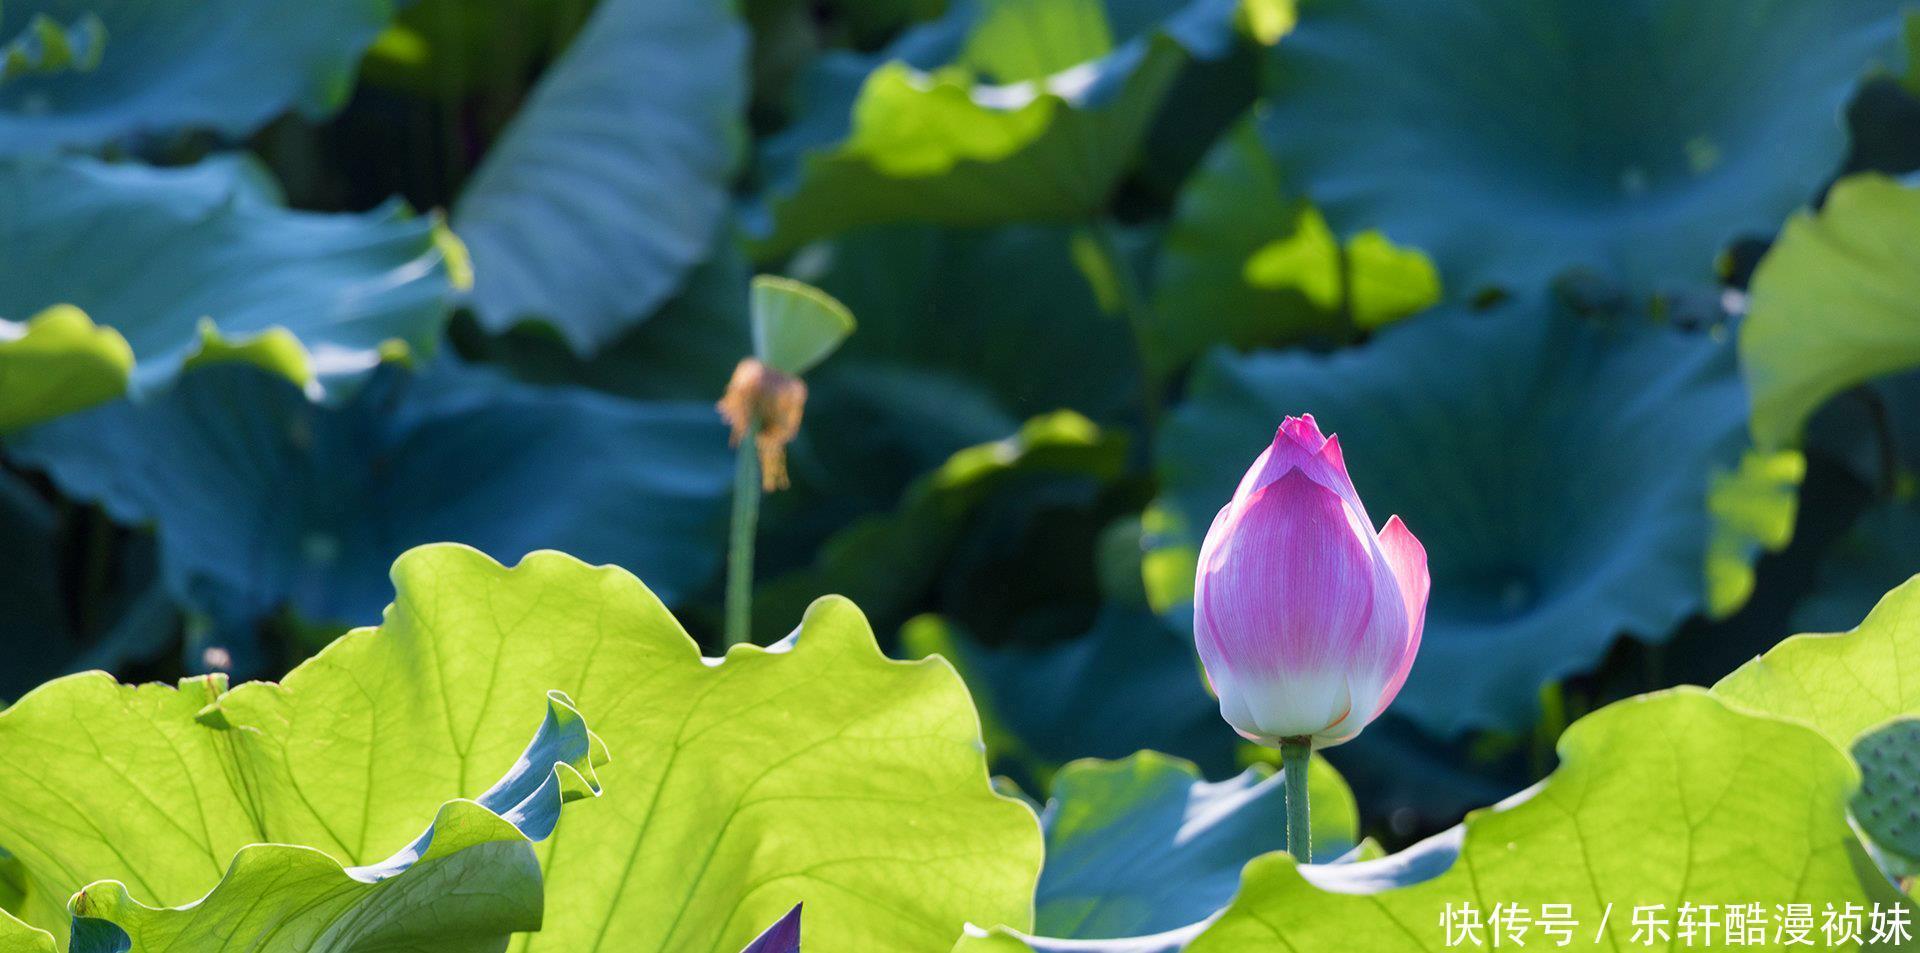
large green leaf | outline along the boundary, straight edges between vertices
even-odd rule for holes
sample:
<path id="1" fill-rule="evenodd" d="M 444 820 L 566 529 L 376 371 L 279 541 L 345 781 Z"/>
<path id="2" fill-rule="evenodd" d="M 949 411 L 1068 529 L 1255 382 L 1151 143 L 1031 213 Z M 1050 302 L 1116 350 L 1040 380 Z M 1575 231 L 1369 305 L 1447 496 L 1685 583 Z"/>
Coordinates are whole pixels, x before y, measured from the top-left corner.
<path id="1" fill-rule="evenodd" d="M 1474 904 L 1484 922 L 1496 903 L 1525 905 L 1534 917 L 1547 902 L 1572 904 L 1575 943 L 1602 942 L 1621 948 L 1639 945 L 1632 914 L 1639 905 L 1661 904 L 1674 949 L 1683 945 L 1674 922 L 1680 904 L 1787 904 L 1890 904 L 1904 899 L 1873 866 L 1847 823 L 1847 798 L 1859 775 L 1845 756 L 1815 733 L 1799 725 L 1740 713 L 1701 689 L 1684 688 L 1619 702 L 1576 722 L 1560 740 L 1561 767 L 1530 797 L 1470 816 L 1453 862 L 1420 883 L 1393 875 L 1401 857 L 1337 867 L 1299 868 L 1285 854 L 1270 854 L 1248 864 L 1239 897 L 1188 949 L 1193 953 L 1223 953 L 1266 948 L 1418 951 L 1448 948 L 1440 917 L 1448 905 Z M 1535 925 L 1524 938 L 1528 946 L 1553 944 Z"/>
<path id="2" fill-rule="evenodd" d="M 92 148 L 140 136 L 203 128 L 227 137 L 242 138 L 292 107 L 314 118 L 334 110 L 350 92 L 361 55 L 392 15 L 390 0 L 343 0 L 318 4 L 294 0 L 94 0 L 9 0 L 0 7 L 0 37 L 16 37 L 36 15 L 70 25 L 90 13 L 107 39 L 98 65 L 91 70 L 15 76 L 0 85 L 0 154 L 49 153 L 71 148 Z"/>
<path id="3" fill-rule="evenodd" d="M 397 204 L 362 215 L 324 215 L 283 209 L 261 171 L 239 157 L 225 157 L 178 170 L 107 164 L 81 158 L 0 160 L 0 289 L 0 315 L 21 321 L 55 305 L 74 305 L 125 340 L 119 346 L 72 320 L 34 356 L 37 380 L 61 379 L 66 394 L 105 397 L 130 384 L 135 391 L 152 390 L 197 361 L 238 360 L 262 365 L 319 394 L 392 356 L 432 352 L 454 293 L 447 248 L 430 220 L 413 217 Z M 50 413 L 11 368 L 0 397 L 37 402 L 0 411 L 0 420 L 16 425 Z M 22 364 L 31 335 L 11 345 L 0 367 Z M 130 345 L 134 362 L 129 375 L 118 353 Z"/>
<path id="4" fill-rule="evenodd" d="M 252 623 L 287 606 L 308 621 L 349 625 L 373 622 L 388 598 L 386 568 L 408 546 L 439 540 L 464 541 L 507 559 L 547 545 L 568 545 L 585 557 L 649 573 L 667 598 L 685 599 L 717 572 L 732 461 L 723 426 L 708 404 L 627 401 L 582 390 L 517 384 L 493 373 L 440 361 L 419 375 L 388 367 L 343 406 L 315 404 L 287 382 L 244 365 L 197 370 L 148 402 L 111 404 L 24 432 L 9 443 L 17 459 L 47 472 L 70 497 L 100 502 L 120 522 L 155 524 L 168 587 L 185 602 L 213 615 L 219 637 L 244 650 Z"/>
<path id="5" fill-rule="evenodd" d="M 1304 7 L 1298 27 L 1275 50 L 1270 90 L 1278 160 L 1342 233 L 1371 227 L 1433 256 L 1451 299 L 1468 300 L 1490 286 L 1527 294 L 1569 268 L 1596 274 L 1636 300 L 1704 287 L 1713 280 L 1716 255 L 1739 235 L 1766 235 L 1838 170 L 1846 148 L 1841 110 L 1869 69 L 1898 67 L 1901 0 L 1816 5 L 1789 0 L 1646 0 L 1600 5 L 1574 0 L 1327 0 Z"/>
<path id="6" fill-rule="evenodd" d="M 1144 348 L 1154 373 L 1171 374 L 1219 343 L 1245 348 L 1317 338 L 1343 340 L 1361 330 L 1373 329 L 1433 304 L 1440 292 L 1432 266 L 1416 253 L 1395 250 L 1378 233 L 1366 233 L 1343 243 L 1332 234 L 1322 216 L 1298 194 L 1275 163 L 1263 139 L 1272 129 L 1263 106 L 1216 143 L 1181 193 L 1160 253 Z"/>
<path id="7" fill-rule="evenodd" d="M 706 660 L 657 598 L 625 572 L 543 551 L 508 569 L 465 547 L 437 546 L 412 551 L 393 567 L 397 598 L 381 630 L 348 637 L 308 665 L 342 674 L 312 705 L 338 708 L 365 691 L 414 714 L 386 743 L 400 746 L 453 737 L 464 757 L 422 762 L 413 772 L 376 778 L 376 802 L 421 809 L 427 787 L 485 775 L 513 755 L 489 742 L 500 728 L 528 718 L 527 686 L 558 688 L 581 703 L 617 757 L 599 773 L 609 793 L 541 849 L 548 887 L 546 924 L 520 948 L 532 952 L 618 947 L 654 951 L 735 951 L 803 899 L 809 950 L 942 950 L 967 920 L 1029 926 L 1041 854 L 1041 831 L 1028 807 L 993 794 L 984 771 L 978 724 L 963 683 L 939 660 L 902 664 L 882 657 L 859 611 L 843 599 L 823 599 L 807 612 L 795 640 L 773 649 L 735 647 L 724 660 Z M 318 750 L 292 768 L 307 777 L 355 769 Z M 266 716 L 238 699 L 224 707 L 235 722 L 250 725 Z M 423 685 L 477 688 L 447 695 Z M 328 722 L 358 729 L 361 723 L 331 715 Z"/>
<path id="8" fill-rule="evenodd" d="M 539 84 L 465 189 L 454 214 L 455 228 L 472 249 L 476 275 L 473 304 L 482 324 L 497 330 L 527 318 L 549 319 L 577 351 L 592 351 L 653 311 L 681 286 L 689 269 L 702 259 L 721 225 L 739 144 L 746 89 L 746 32 L 728 4 L 701 0 L 609 0 L 600 4 L 575 43 Z"/>
<path id="9" fill-rule="evenodd" d="M 1707 499 L 1711 474 L 1738 461 L 1747 411 L 1728 344 L 1708 336 L 1622 319 L 1604 323 L 1524 300 L 1487 315 L 1442 311 L 1388 328 L 1368 346 L 1324 356 L 1295 353 L 1216 357 L 1197 374 L 1188 404 L 1175 413 L 1163 433 L 1158 462 L 1172 506 L 1181 513 L 1192 545 L 1285 414 L 1310 412 L 1340 438 L 1357 486 L 1377 522 L 1396 512 L 1427 547 L 1434 584 L 1419 659 L 1392 710 L 1444 735 L 1477 726 L 1521 727 L 1531 723 L 1542 684 L 1589 669 L 1621 633 L 1656 642 L 1704 604 L 1703 570 L 1712 534 Z"/>
<path id="10" fill-rule="evenodd" d="M 286 951 L 410 948 L 498 951 L 509 935 L 541 924 L 542 880 L 531 842 L 552 834 L 563 803 L 600 791 L 594 768 L 607 754 L 564 695 L 549 693 L 540 730 L 522 752 L 510 736 L 461 739 L 421 716 L 441 704 L 419 667 L 394 658 L 385 672 L 346 673 L 318 662 L 296 671 L 282 684 L 251 683 L 231 692 L 217 676 L 134 687 L 93 672 L 48 683 L 0 715 L 0 750 L 16 769 L 0 780 L 0 837 L 22 870 L 27 889 L 18 915 L 86 953 L 128 950 Z M 511 753 L 491 765 L 501 780 L 482 792 L 472 778 L 435 770 L 482 746 Z M 412 682 L 409 696 L 371 691 L 354 677 Z M 422 785 L 405 805 L 377 796 L 377 789 L 396 783 Z M 435 821 L 409 842 L 407 830 L 428 815 Z M 317 759 L 336 769 L 322 774 L 309 770 Z M 528 722 L 541 709 L 520 709 Z M 465 695 L 484 689 L 458 684 Z"/>
<path id="11" fill-rule="evenodd" d="M 1848 749 L 1861 732 L 1893 717 L 1920 712 L 1920 686 L 1904 678 L 1907 668 L 1920 664 L 1920 617 L 1920 577 L 1889 591 L 1856 628 L 1844 633 L 1795 635 L 1736 670 L 1714 685 L 1713 693 L 1737 707 L 1810 725 L 1842 749 Z"/>
<path id="12" fill-rule="evenodd" d="M 914 221 L 953 225 L 982 225 L 1013 221 L 1082 220 L 1104 208 L 1181 69 L 1191 58 L 1216 59 L 1234 48 L 1234 0 L 967 0 L 957 0 L 942 20 L 910 31 L 878 58 L 831 57 L 815 70 L 802 119 L 767 147 L 771 181 L 758 237 L 763 253 L 776 254 L 859 225 Z"/>
<path id="13" fill-rule="evenodd" d="M 1765 447 L 1795 446 L 1810 415 L 1835 394 L 1877 377 L 1920 366 L 1920 214 L 1920 190 L 1873 174 L 1844 179 L 1830 190 L 1821 210 L 1800 212 L 1789 221 L 1755 273 L 1750 286 L 1750 312 L 1740 328 L 1739 350 L 1753 403 L 1752 429 L 1757 443 Z"/>
<path id="14" fill-rule="evenodd" d="M 1120 761 L 1077 760 L 1057 773 L 1042 821 L 1048 840 L 1047 863 L 1037 891 L 1036 933 L 1057 938 L 1118 938 L 1165 932 L 1207 919 L 1234 897 L 1242 865 L 1257 855 L 1285 849 L 1287 825 L 1283 775 L 1262 767 L 1220 782 L 1205 782 L 1193 764 L 1148 751 Z M 1322 864 L 1336 859 L 1358 845 L 1358 819 L 1353 797 L 1336 771 L 1316 758 L 1309 772 L 1314 859 Z"/>

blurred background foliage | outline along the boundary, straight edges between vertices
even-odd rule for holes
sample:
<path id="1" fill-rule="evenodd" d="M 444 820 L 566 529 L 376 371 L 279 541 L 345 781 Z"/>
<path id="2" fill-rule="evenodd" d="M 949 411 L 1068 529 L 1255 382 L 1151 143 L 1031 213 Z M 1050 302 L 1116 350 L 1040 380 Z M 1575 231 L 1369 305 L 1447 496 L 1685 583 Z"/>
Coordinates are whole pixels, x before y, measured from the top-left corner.
<path id="1" fill-rule="evenodd" d="M 1362 832 L 1401 846 L 1545 775 L 1561 728 L 1612 699 L 1683 681 L 1708 683 L 1793 631 L 1846 628 L 1920 561 L 1920 190 L 1900 178 L 1920 165 L 1901 4 L 1640 0 L 1615 10 L 1574 1 L 1227 0 L 357 0 L 342 3 L 10 0 L 0 10 L 0 318 L 0 550 L 7 699 L 60 672 L 107 666 L 128 679 L 214 670 L 271 678 L 345 628 L 379 621 L 391 559 L 418 542 L 460 540 L 509 562 L 542 547 L 632 569 L 712 648 L 718 643 L 731 450 L 714 404 L 748 343 L 747 280 L 768 271 L 820 285 L 855 312 L 859 331 L 814 373 L 787 489 L 766 499 L 756 570 L 756 639 L 780 638 L 821 593 L 854 597 L 896 655 L 947 654 L 981 705 L 994 769 L 1036 792 L 1072 759 L 1158 749 L 1218 779 L 1264 756 L 1226 733 L 1194 665 L 1185 610 L 1197 537 L 1283 414 L 1310 411 L 1341 438 L 1372 511 L 1400 514 L 1429 547 L 1435 579 L 1425 650 L 1399 705 L 1364 738 L 1329 755 L 1355 788 Z"/>

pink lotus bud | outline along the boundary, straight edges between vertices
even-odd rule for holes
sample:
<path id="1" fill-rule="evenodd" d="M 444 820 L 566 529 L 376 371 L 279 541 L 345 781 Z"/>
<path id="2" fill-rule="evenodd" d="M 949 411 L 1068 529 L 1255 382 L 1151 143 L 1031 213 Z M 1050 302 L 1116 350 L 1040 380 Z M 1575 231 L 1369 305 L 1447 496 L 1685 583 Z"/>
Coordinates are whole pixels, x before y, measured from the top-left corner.
<path id="1" fill-rule="evenodd" d="M 1218 696 L 1223 717 L 1246 738 L 1276 748 L 1282 739 L 1305 737 L 1321 749 L 1349 741 L 1382 712 L 1404 684 L 1420 643 L 1430 582 L 1424 549 L 1396 515 L 1377 534 L 1347 473 L 1337 438 L 1323 436 L 1311 416 L 1288 417 L 1210 527 L 1199 555 L 1194 598 L 1194 636 L 1207 678 Z"/>

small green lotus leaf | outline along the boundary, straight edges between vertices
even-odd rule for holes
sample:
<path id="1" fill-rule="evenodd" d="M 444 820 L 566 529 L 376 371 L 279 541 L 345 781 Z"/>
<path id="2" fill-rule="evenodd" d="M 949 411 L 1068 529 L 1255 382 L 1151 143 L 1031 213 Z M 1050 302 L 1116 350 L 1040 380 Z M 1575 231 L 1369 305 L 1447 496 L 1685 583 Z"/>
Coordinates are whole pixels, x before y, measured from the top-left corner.
<path id="1" fill-rule="evenodd" d="M 1699 688 L 1682 688 L 1618 702 L 1576 722 L 1560 739 L 1560 768 L 1528 796 L 1470 815 L 1458 840 L 1426 857 L 1400 857 L 1329 867 L 1299 868 L 1285 854 L 1269 854 L 1248 864 L 1238 897 L 1188 949 L 1189 953 L 1224 953 L 1258 949 L 1412 951 L 1448 949 L 1441 914 L 1450 905 L 1472 904 L 1480 913 L 1483 945 L 1493 944 L 1485 922 L 1495 903 L 1524 904 L 1538 918 L 1544 903 L 1566 903 L 1580 925 L 1570 941 L 1636 946 L 1634 908 L 1662 904 L 1669 936 L 1679 946 L 1674 919 L 1681 904 L 1810 903 L 1816 914 L 1826 904 L 1888 905 L 1905 901 L 1872 864 L 1847 822 L 1846 802 L 1858 777 L 1846 756 L 1805 726 L 1740 712 Z M 1550 945 L 1536 922 L 1524 940 Z"/>
<path id="2" fill-rule="evenodd" d="M 52 75 L 67 72 L 89 72 L 97 68 L 103 56 L 106 37 L 104 24 L 96 14 L 85 14 L 66 25 L 42 12 L 32 16 L 18 34 L 9 39 L 0 39 L 0 83 L 28 74 Z"/>
<path id="3" fill-rule="evenodd" d="M 1722 619 L 1742 607 L 1752 595 L 1755 583 L 1754 561 L 1760 550 L 1779 552 L 1791 542 L 1799 501 L 1799 488 L 1805 477 L 1806 460 L 1798 451 L 1785 450 L 1772 453 L 1749 451 L 1742 458 L 1737 468 L 1716 470 L 1711 479 L 1707 505 L 1714 518 L 1713 533 L 1708 546 L 1706 571 L 1709 615 Z"/>
<path id="4" fill-rule="evenodd" d="M 1450 300 L 1468 302 L 1490 287 L 1526 295 L 1569 270 L 1596 276 L 1634 302 L 1711 288 L 1718 254 L 1738 236 L 1769 234 L 1793 208 L 1809 200 L 1841 164 L 1847 145 L 1841 112 L 1863 77 L 1901 67 L 1901 0 L 1834 5 L 1740 0 L 1646 0 L 1600 5 L 1574 0 L 1332 0 L 1303 6 L 1297 28 L 1274 48 L 1269 87 L 1276 159 L 1343 235 L 1371 228 L 1433 257 Z M 1738 91 L 1763 88 L 1764 109 Z"/>
<path id="5" fill-rule="evenodd" d="M 842 56 L 822 61 L 809 85 L 801 119 L 767 146 L 771 183 L 758 236 L 761 254 L 774 255 L 857 226 L 902 222 L 981 225 L 1018 221 L 1076 221 L 1102 209 L 1184 66 L 1193 59 L 1217 59 L 1233 49 L 1236 3 L 1227 0 L 959 0 L 941 20 L 910 30 L 876 59 Z"/>
<path id="6" fill-rule="evenodd" d="M 1896 717 L 1920 712 L 1920 685 L 1902 675 L 1920 663 L 1920 640 L 1912 636 L 1920 627 L 1920 578 L 1914 578 L 1888 592 L 1857 627 L 1844 633 L 1795 635 L 1731 673 L 1714 686 L 1713 693 L 1738 707 L 1811 725 L 1844 751 L 1862 731 Z"/>
<path id="7" fill-rule="evenodd" d="M 1920 251 L 1911 238 L 1920 225 L 1920 190 L 1873 174 L 1847 178 L 1832 187 L 1819 211 L 1802 211 L 1790 219 L 1751 279 L 1749 315 L 1740 327 L 1739 349 L 1753 404 L 1753 434 L 1762 447 L 1797 446 L 1807 419 L 1826 401 L 1842 391 L 1881 376 L 1920 366 Z"/>
<path id="8" fill-rule="evenodd" d="M 91 149 L 142 136 L 205 129 L 232 140 L 243 139 L 292 107 L 312 118 L 327 115 L 347 99 L 362 54 L 391 18 L 393 5 L 383 0 L 307 3 L 300 0 L 95 0 L 81 4 L 58 0 L 9 0 L 0 7 L 0 38 L 19 38 L 8 55 L 8 75 L 0 85 L 0 155 Z M 61 67 L 53 70 L 12 67 L 14 55 Z M 244 49 L 231 41 L 244 36 Z"/>
<path id="9" fill-rule="evenodd" d="M 1285 414 L 1313 413 L 1324 430 L 1338 434 L 1357 487 L 1376 525 L 1397 513 L 1426 547 L 1434 583 L 1419 659 L 1392 709 L 1435 735 L 1450 736 L 1475 725 L 1517 728 L 1533 723 L 1541 685 L 1592 667 L 1621 633 L 1658 642 L 1706 602 L 1703 572 L 1714 531 L 1708 496 L 1713 473 L 1735 468 L 1743 448 L 1746 407 L 1729 344 L 1714 337 L 1626 319 L 1592 320 L 1540 302 L 1515 301 L 1489 314 L 1441 311 L 1390 326 L 1364 347 L 1323 355 L 1290 352 L 1216 356 L 1203 366 L 1163 432 L 1158 455 L 1168 504 L 1192 547 Z"/>
<path id="10" fill-rule="evenodd" d="M 1318 338 L 1345 339 L 1357 329 L 1373 329 L 1428 307 L 1439 298 L 1438 280 L 1430 263 L 1418 253 L 1397 248 L 1377 233 L 1362 233 L 1342 244 L 1319 214 L 1288 183 L 1261 138 L 1268 124 L 1263 110 L 1251 115 L 1215 145 L 1180 194 L 1160 255 L 1146 351 L 1157 375 L 1171 374 L 1219 343 L 1246 348 Z"/>
<path id="11" fill-rule="evenodd" d="M 1905 718 L 1893 720 L 1859 736 L 1850 749 L 1863 777 L 1852 801 L 1853 814 L 1875 845 L 1899 855 L 1910 864 L 1920 860 L 1920 720 Z"/>
<path id="12" fill-rule="evenodd" d="M 723 426 L 708 403 L 630 401 L 576 388 L 540 388 L 442 359 L 417 372 L 396 365 L 380 369 L 343 405 L 314 403 L 298 387 L 243 362 L 196 370 L 150 400 L 109 404 L 16 434 L 8 443 L 15 460 L 46 471 L 69 497 L 100 502 L 119 522 L 155 526 L 163 575 L 174 598 L 211 617 L 211 639 L 245 665 L 260 621 L 287 609 L 308 622 L 346 626 L 374 622 L 390 596 L 386 570 L 401 551 L 424 542 L 457 539 L 510 559 L 548 544 L 566 544 L 590 558 L 648 572 L 669 598 L 684 598 L 717 574 L 732 462 Z"/>
<path id="13" fill-rule="evenodd" d="M 610 0 L 599 4 L 571 47 L 546 73 L 461 194 L 453 216 L 453 226 L 471 249 L 477 281 L 470 297 L 481 324 L 497 332 L 526 319 L 545 319 L 580 353 L 592 352 L 652 313 L 679 289 L 721 231 L 741 141 L 746 82 L 747 34 L 730 4 L 699 0 Z"/>
<path id="14" fill-rule="evenodd" d="M 1036 933 L 1049 937 L 1083 939 L 1131 937 L 1174 930 L 1209 918 L 1235 895 L 1242 866 L 1257 855 L 1285 849 L 1287 819 L 1283 776 L 1262 765 L 1221 782 L 1206 782 L 1192 763 L 1145 750 L 1120 761 L 1080 760 L 1064 766 L 1054 777 L 1052 795 L 1041 818 L 1048 839 L 1047 863 L 1036 894 Z M 1315 861 L 1329 863 L 1351 850 L 1358 841 L 1358 813 L 1353 797 L 1336 770 L 1317 758 L 1308 773 Z"/>
<path id="15" fill-rule="evenodd" d="M 0 433 L 6 433 L 110 400 L 124 393 L 135 358 L 125 339 L 115 329 L 96 326 L 84 311 L 67 305 L 54 305 L 21 324 L 0 323 L 5 339 L 0 341 Z"/>
<path id="16" fill-rule="evenodd" d="M 51 350 L 46 374 L 73 364 L 72 398 L 100 396 L 120 382 L 141 394 L 163 387 L 186 365 L 238 360 L 258 364 L 324 396 L 399 353 L 431 354 L 454 299 L 446 248 L 435 240 L 435 225 L 395 204 L 363 215 L 315 214 L 282 208 L 260 170 L 238 157 L 223 157 L 178 170 L 107 164 L 83 158 L 0 160 L 0 201 L 9 212 L 0 222 L 0 240 L 18 251 L 0 260 L 0 315 L 24 317 L 58 305 L 73 305 L 101 327 L 91 331 L 65 311 L 47 348 L 14 342 L 28 353 Z M 9 373 L 0 417 L 17 424 L 54 415 L 34 392 Z M 104 340 L 109 331 L 123 339 L 118 345 Z M 131 348 L 132 366 L 123 366 L 125 348 Z"/>
<path id="17" fill-rule="evenodd" d="M 755 278 L 752 285 L 750 311 L 754 355 L 773 369 L 794 376 L 803 376 L 833 353 L 855 328 L 854 317 L 845 306 L 831 296 L 807 284 L 775 276 L 762 275 Z"/>
<path id="18" fill-rule="evenodd" d="M 445 785 L 437 796 L 465 795 L 421 813 L 436 818 L 423 834 L 391 836 L 384 849 L 407 845 L 384 860 L 374 846 L 408 822 L 403 810 L 371 799 L 379 773 L 418 780 L 420 765 L 456 756 L 458 740 L 420 741 L 409 753 L 369 741 L 366 732 L 392 731 L 413 715 L 346 682 L 353 699 L 342 707 L 319 708 L 298 692 L 344 677 L 316 663 L 296 671 L 281 685 L 254 682 L 230 694 L 222 677 L 199 677 L 172 686 L 122 686 L 99 672 L 58 679 L 29 694 L 0 716 L 0 751 L 22 769 L 0 782 L 9 809 L 0 829 L 27 882 L 20 917 L 66 940 L 74 953 L 169 949 L 275 951 L 375 948 L 402 942 L 452 950 L 498 949 L 510 934 L 539 928 L 542 876 L 531 844 L 552 834 L 564 802 L 600 793 L 596 767 L 607 762 L 607 752 L 565 695 L 548 692 L 539 730 L 518 756 L 505 759 L 499 781 L 482 792 Z M 317 751 L 358 769 L 350 774 L 304 775 L 296 767 Z M 73 725 L 85 723 L 90 744 L 73 744 Z"/>

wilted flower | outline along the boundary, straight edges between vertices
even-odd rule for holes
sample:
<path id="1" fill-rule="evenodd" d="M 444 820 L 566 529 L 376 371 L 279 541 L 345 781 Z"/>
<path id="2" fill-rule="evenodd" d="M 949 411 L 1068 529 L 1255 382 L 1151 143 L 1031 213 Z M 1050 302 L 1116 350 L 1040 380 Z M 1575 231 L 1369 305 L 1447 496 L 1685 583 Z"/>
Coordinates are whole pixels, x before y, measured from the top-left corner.
<path id="1" fill-rule="evenodd" d="M 1310 415 L 1287 418 L 1214 520 L 1201 549 L 1196 577 L 1194 623 L 1197 648 L 1225 719 L 1246 738 L 1274 747 L 1288 739 L 1309 739 L 1316 749 L 1349 741 L 1381 713 L 1403 685 L 1420 643 L 1429 586 L 1426 552 L 1396 515 L 1377 534 L 1347 473 L 1337 438 L 1323 436 Z"/>
<path id="2" fill-rule="evenodd" d="M 756 358 L 749 357 L 738 362 L 723 398 L 715 405 L 730 427 L 732 444 L 737 447 L 751 435 L 758 454 L 763 490 L 769 493 L 789 486 L 784 449 L 796 436 L 802 420 L 807 394 L 806 384 L 799 378 L 774 369 Z"/>

